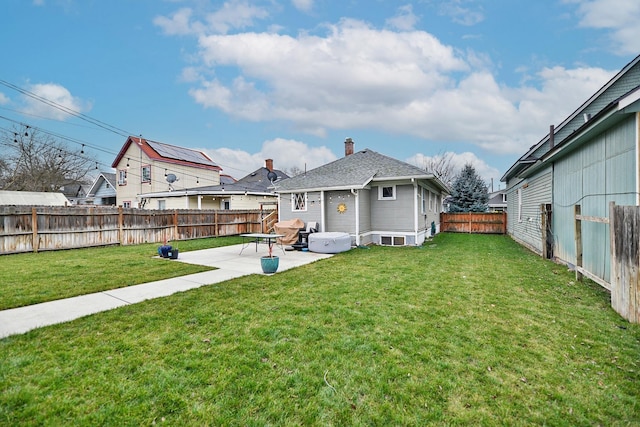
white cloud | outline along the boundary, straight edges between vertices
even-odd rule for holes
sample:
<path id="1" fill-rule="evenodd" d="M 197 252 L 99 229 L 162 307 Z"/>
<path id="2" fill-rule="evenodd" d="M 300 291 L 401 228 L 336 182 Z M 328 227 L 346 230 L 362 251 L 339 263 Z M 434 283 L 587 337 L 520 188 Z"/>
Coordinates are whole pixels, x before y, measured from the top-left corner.
<path id="1" fill-rule="evenodd" d="M 189 93 L 197 103 L 243 120 L 288 123 L 294 129 L 318 136 L 325 136 L 329 130 L 360 129 L 378 130 L 397 135 L 412 135 L 428 141 L 472 143 L 493 154 L 520 154 L 547 133 L 549 124 L 557 124 L 602 86 L 614 73 L 600 68 L 545 68 L 527 76 L 520 85 L 511 87 L 498 83 L 492 71 L 494 66 L 485 54 L 469 51 L 463 52 L 444 44 L 428 32 L 415 30 L 398 32 L 387 29 L 377 29 L 362 21 L 344 19 L 333 25 L 327 24 L 325 34 L 300 33 L 294 36 L 274 33 L 243 32 L 235 34 L 201 34 L 198 38 L 200 63 L 185 69 L 182 79 L 194 83 Z M 403 12 L 412 12 L 405 5 Z"/>
<path id="2" fill-rule="evenodd" d="M 265 165 L 265 159 L 273 159 L 274 169 L 285 170 L 290 170 L 295 167 L 301 170 L 309 170 L 330 162 L 337 158 L 326 146 L 311 147 L 301 141 L 279 138 L 263 142 L 260 152 L 252 154 L 242 150 L 235 150 L 227 148 L 211 149 L 202 149 L 218 164 L 223 168 L 223 172 L 232 176 L 237 179 L 241 178 Z"/>
<path id="3" fill-rule="evenodd" d="M 636 0 L 568 0 L 565 2 L 578 4 L 578 13 L 581 17 L 580 22 L 580 26 L 588 28 L 604 29 L 610 31 L 610 38 L 614 49 L 618 54 L 625 55 L 636 55 L 640 50 L 640 3 Z"/>
<path id="4" fill-rule="evenodd" d="M 386 20 L 387 26 L 403 31 L 409 31 L 414 29 L 419 19 L 413 12 L 413 8 L 411 4 L 410 4 L 399 7 L 397 14 L 393 17 Z"/>
<path id="5" fill-rule="evenodd" d="M 266 9 L 252 5 L 249 1 L 243 0 L 231 0 L 224 3 L 219 9 L 214 12 L 206 13 L 201 21 L 194 17 L 194 11 L 190 8 L 183 8 L 178 10 L 169 17 L 159 16 L 153 19 L 154 24 L 160 27 L 168 35 L 177 35 L 204 34 L 208 32 L 219 34 L 225 34 L 233 29 L 240 29 L 252 27 L 256 19 L 265 19 L 269 14 Z"/>
<path id="6" fill-rule="evenodd" d="M 489 165 L 483 160 L 477 157 L 474 153 L 468 152 L 458 153 L 450 152 L 446 152 L 432 156 L 427 156 L 419 152 L 405 161 L 423 169 L 431 160 L 437 161 L 443 158 L 450 158 L 450 164 L 454 172 L 453 173 L 454 176 L 458 174 L 466 164 L 471 164 L 479 175 L 489 186 L 492 178 L 494 181 L 494 189 L 498 189 L 499 180 L 501 176 L 500 172 L 495 168 Z"/>
<path id="7" fill-rule="evenodd" d="M 440 13 L 443 15 L 449 16 L 453 22 L 466 26 L 471 26 L 479 23 L 484 20 L 484 14 L 481 7 L 479 6 L 475 8 L 467 7 L 466 4 L 475 2 L 467 0 L 452 0 L 443 3 L 440 7 Z"/>
<path id="8" fill-rule="evenodd" d="M 314 0 L 293 0 L 291 1 L 294 7 L 299 10 L 305 12 L 310 12 L 313 8 L 314 4 Z"/>
<path id="9" fill-rule="evenodd" d="M 4 105 L 9 103 L 10 101 L 9 97 L 7 97 L 4 93 L 0 92 L 0 105 Z"/>
<path id="10" fill-rule="evenodd" d="M 23 96 L 22 101 L 24 105 L 22 109 L 27 114 L 59 120 L 65 120 L 72 116 L 63 109 L 67 109 L 82 113 L 88 112 L 91 108 L 91 104 L 76 97 L 72 96 L 68 89 L 60 85 L 53 83 L 47 83 L 45 84 L 34 84 L 29 86 L 28 90 L 39 97 L 51 102 L 63 108 L 58 108 L 42 101 L 27 96 Z"/>

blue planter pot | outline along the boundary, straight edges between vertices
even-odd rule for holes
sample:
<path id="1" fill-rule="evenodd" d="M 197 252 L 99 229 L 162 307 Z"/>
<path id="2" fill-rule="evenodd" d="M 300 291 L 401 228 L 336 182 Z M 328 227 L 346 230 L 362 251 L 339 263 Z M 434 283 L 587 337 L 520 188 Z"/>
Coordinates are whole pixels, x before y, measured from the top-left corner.
<path id="1" fill-rule="evenodd" d="M 262 269 L 265 274 L 272 274 L 276 272 L 278 268 L 279 264 L 279 257 L 275 256 L 271 257 L 265 256 L 261 258 L 261 263 Z"/>

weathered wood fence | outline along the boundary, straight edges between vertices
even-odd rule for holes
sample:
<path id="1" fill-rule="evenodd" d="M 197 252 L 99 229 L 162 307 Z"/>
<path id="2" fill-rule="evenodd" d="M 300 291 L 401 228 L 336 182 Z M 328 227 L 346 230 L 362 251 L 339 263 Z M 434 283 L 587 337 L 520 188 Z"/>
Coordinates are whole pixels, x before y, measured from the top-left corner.
<path id="1" fill-rule="evenodd" d="M 632 323 L 640 323 L 640 206 L 617 206 L 610 204 L 611 256 L 610 276 L 611 284 L 611 304 L 615 311 Z"/>
<path id="2" fill-rule="evenodd" d="M 485 213 L 470 212 L 466 213 L 440 213 L 440 231 L 449 232 L 488 234 L 505 234 L 507 227 L 507 216 L 506 212 Z"/>
<path id="3" fill-rule="evenodd" d="M 251 232 L 262 232 L 265 227 L 263 219 L 273 217 L 273 211 L 250 210 L 148 210 L 107 207 L 42 207 L 20 206 L 0 206 L 0 254 L 4 254 L 112 245 L 127 245 L 191 239 L 206 237 L 234 235 Z"/>
<path id="4" fill-rule="evenodd" d="M 582 215 L 580 205 L 574 205 L 574 213 L 576 244 L 576 279 L 580 280 L 584 276 L 594 281 L 611 292 L 611 305 L 614 310 L 631 323 L 640 323 L 640 206 L 618 206 L 612 201 L 609 206 L 609 218 Z M 609 225 L 610 245 L 610 281 L 608 282 L 591 273 L 583 267 L 583 240 L 590 237 L 582 234 L 582 221 L 602 223 Z"/>

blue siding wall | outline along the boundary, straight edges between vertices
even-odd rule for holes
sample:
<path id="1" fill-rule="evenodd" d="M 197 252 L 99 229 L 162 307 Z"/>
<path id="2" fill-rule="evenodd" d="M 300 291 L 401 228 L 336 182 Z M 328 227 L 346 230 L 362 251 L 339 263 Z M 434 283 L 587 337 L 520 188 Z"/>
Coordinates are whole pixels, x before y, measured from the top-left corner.
<path id="1" fill-rule="evenodd" d="M 637 176 L 635 131 L 636 123 L 635 116 L 632 115 L 611 129 L 595 137 L 567 156 L 554 162 L 553 229 L 555 243 L 554 255 L 561 260 L 574 264 L 576 260 L 574 217 L 574 206 L 580 203 L 583 216 L 608 217 L 608 204 L 612 201 L 620 205 L 636 205 L 636 176 Z M 609 224 L 582 221 L 583 249 L 583 267 L 605 281 L 609 281 L 610 250 L 609 245 Z"/>

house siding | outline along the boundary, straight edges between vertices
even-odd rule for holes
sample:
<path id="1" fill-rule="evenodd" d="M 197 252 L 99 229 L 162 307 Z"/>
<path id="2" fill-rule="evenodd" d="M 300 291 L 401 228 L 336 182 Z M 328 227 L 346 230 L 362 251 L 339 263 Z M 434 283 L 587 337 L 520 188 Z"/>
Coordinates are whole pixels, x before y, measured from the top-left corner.
<path id="1" fill-rule="evenodd" d="M 368 189 L 364 189 L 362 190 L 358 190 L 359 195 L 358 199 L 360 207 L 359 210 L 360 244 L 366 245 L 372 243 L 371 230 L 372 232 L 371 221 L 371 195 L 372 191 Z"/>
<path id="2" fill-rule="evenodd" d="M 388 185 L 386 184 L 381 184 L 378 186 L 373 186 L 370 193 L 371 211 L 371 229 L 376 230 L 395 232 L 414 232 L 414 189 L 413 185 L 396 185 L 396 200 L 378 200 L 378 187 Z"/>
<path id="3" fill-rule="evenodd" d="M 514 239 L 538 254 L 542 254 L 542 220 L 540 210 L 540 204 L 552 204 L 552 184 L 553 174 L 550 166 L 532 177 L 522 181 L 516 184 L 512 182 L 508 184 L 510 188 L 507 193 L 507 233 Z M 522 206 L 519 206 L 518 189 L 522 192 L 521 196 Z"/>
<path id="4" fill-rule="evenodd" d="M 631 116 L 610 129 L 598 135 L 575 151 L 555 162 L 554 182 L 553 232 L 555 239 L 554 254 L 560 261 L 576 264 L 575 245 L 574 206 L 580 203 L 582 215 L 598 217 L 608 217 L 609 202 L 613 201 L 621 205 L 636 205 L 636 178 L 637 174 L 636 153 L 636 116 Z M 609 281 L 610 271 L 609 228 L 608 224 L 582 221 L 582 234 L 589 237 L 583 240 L 583 267 L 605 281 Z"/>
<path id="5" fill-rule="evenodd" d="M 355 196 L 349 191 L 327 191 L 325 194 L 325 201 L 327 208 L 325 212 L 327 229 L 336 232 L 343 232 L 354 235 L 356 230 L 356 217 Z M 343 213 L 339 213 L 337 208 L 340 204 L 344 204 L 347 210 Z"/>
<path id="6" fill-rule="evenodd" d="M 317 222 L 320 230 L 327 230 L 322 222 L 322 213 L 321 192 L 317 191 L 307 193 L 307 211 L 292 211 L 291 198 L 291 193 L 281 193 L 280 196 L 279 219 L 282 221 L 299 218 L 306 223 L 310 221 Z"/>

